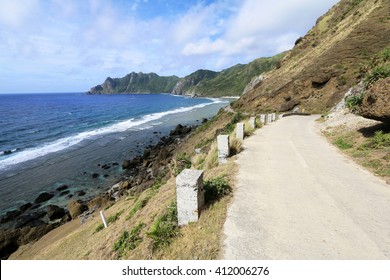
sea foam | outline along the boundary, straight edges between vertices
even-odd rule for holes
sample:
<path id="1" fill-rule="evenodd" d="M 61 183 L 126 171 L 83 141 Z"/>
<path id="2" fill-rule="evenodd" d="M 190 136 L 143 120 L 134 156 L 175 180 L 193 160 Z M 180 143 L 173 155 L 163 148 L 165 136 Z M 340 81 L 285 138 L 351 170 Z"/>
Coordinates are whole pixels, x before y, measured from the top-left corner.
<path id="1" fill-rule="evenodd" d="M 0 171 L 5 170 L 12 166 L 34 159 L 56 152 L 63 150 L 78 144 L 82 141 L 112 133 L 123 132 L 132 128 L 137 128 L 141 130 L 151 126 L 145 126 L 141 128 L 140 126 L 150 122 L 158 120 L 168 115 L 183 113 L 198 109 L 214 104 L 224 102 L 219 99 L 210 99 L 210 102 L 188 107 L 183 107 L 168 111 L 156 113 L 148 114 L 138 119 L 133 118 L 125 121 L 122 121 L 112 125 L 96 129 L 83 132 L 51 142 L 42 145 L 38 147 L 23 150 L 17 153 L 13 153 L 0 161 Z"/>

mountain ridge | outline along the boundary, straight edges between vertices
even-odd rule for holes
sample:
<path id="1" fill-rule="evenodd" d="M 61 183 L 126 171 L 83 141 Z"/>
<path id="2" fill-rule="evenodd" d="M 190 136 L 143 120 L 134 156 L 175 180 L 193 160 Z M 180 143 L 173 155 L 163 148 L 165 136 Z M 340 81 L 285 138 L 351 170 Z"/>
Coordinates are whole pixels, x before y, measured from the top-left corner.
<path id="1" fill-rule="evenodd" d="M 247 64 L 238 64 L 218 72 L 205 69 L 200 69 L 182 78 L 175 76 L 160 76 L 155 73 L 138 73 L 132 72 L 121 78 L 115 78 L 107 77 L 105 81 L 101 84 L 91 88 L 88 92 L 90 94 L 110 94 L 133 93 L 169 93 L 177 95 L 204 96 L 212 97 L 231 96 L 236 96 L 241 95 L 248 83 L 255 77 L 276 67 L 284 57 L 285 53 L 281 53 L 272 57 L 264 58 L 258 58 Z"/>

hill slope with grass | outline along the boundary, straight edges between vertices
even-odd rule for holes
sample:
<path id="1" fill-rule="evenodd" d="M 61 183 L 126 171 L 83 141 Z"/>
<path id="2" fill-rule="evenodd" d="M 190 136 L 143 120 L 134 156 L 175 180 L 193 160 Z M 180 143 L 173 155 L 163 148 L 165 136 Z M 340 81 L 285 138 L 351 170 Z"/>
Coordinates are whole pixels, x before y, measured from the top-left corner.
<path id="1" fill-rule="evenodd" d="M 176 76 L 160 76 L 154 73 L 131 73 L 121 78 L 114 78 L 108 77 L 103 84 L 91 88 L 89 92 L 91 94 L 131 93 L 171 93 L 177 95 L 206 96 L 210 97 L 233 96 L 241 95 L 248 83 L 255 77 L 276 67 L 284 56 L 284 53 L 268 58 L 259 58 L 247 64 L 238 64 L 220 72 L 201 69 L 190 74 L 183 78 L 179 78 Z"/>
<path id="2" fill-rule="evenodd" d="M 368 66 L 374 58 L 390 44 L 390 2 L 386 0 L 342 0 L 321 17 L 317 21 L 314 27 L 304 36 L 296 40 L 295 46 L 285 57 L 279 68 L 267 73 L 259 85 L 248 91 L 235 105 L 235 109 L 251 112 L 272 111 L 289 111 L 296 107 L 311 112 L 324 112 L 338 103 L 350 87 L 365 79 Z M 387 76 L 387 71 L 382 71 L 380 75 Z"/>
<path id="3" fill-rule="evenodd" d="M 139 73 L 132 72 L 121 78 L 114 78 L 108 77 L 103 84 L 92 87 L 88 93 L 93 94 L 100 94 L 123 93 L 163 93 L 170 92 L 175 85 L 179 79 L 177 76 L 160 76 L 154 73 L 148 73 L 146 74 L 141 72 Z"/>

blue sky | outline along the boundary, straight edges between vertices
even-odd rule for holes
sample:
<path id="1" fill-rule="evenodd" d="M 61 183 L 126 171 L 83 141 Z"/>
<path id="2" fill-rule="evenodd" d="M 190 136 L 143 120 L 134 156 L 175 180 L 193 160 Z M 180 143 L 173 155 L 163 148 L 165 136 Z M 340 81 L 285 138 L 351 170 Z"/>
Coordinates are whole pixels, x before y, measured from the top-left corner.
<path id="1" fill-rule="evenodd" d="M 176 75 L 182 77 L 198 69 L 222 70 L 238 63 L 247 63 L 256 58 L 271 56 L 291 48 L 297 38 L 305 34 L 314 25 L 317 18 L 331 8 L 338 0 L 224 0 L 220 1 L 124 0 L 0 0 L 0 93 L 49 92 L 68 92 L 87 91 L 91 87 L 103 82 L 107 76 L 121 77 L 130 72 L 155 72 L 160 75 Z"/>

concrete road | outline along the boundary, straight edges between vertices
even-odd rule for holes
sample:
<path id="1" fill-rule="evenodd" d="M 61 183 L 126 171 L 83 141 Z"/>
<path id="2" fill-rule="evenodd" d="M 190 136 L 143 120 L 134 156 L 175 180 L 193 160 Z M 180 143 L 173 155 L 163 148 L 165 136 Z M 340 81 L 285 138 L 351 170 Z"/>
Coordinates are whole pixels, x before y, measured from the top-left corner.
<path id="1" fill-rule="evenodd" d="M 254 135 L 244 141 L 244 150 L 239 156 L 238 162 L 239 168 L 235 197 L 228 211 L 228 216 L 223 230 L 226 236 L 224 242 L 224 259 L 338 259 L 390 259 L 390 186 L 380 179 L 364 170 L 342 155 L 319 134 L 314 116 L 293 116 L 281 119 L 256 131 Z"/>

